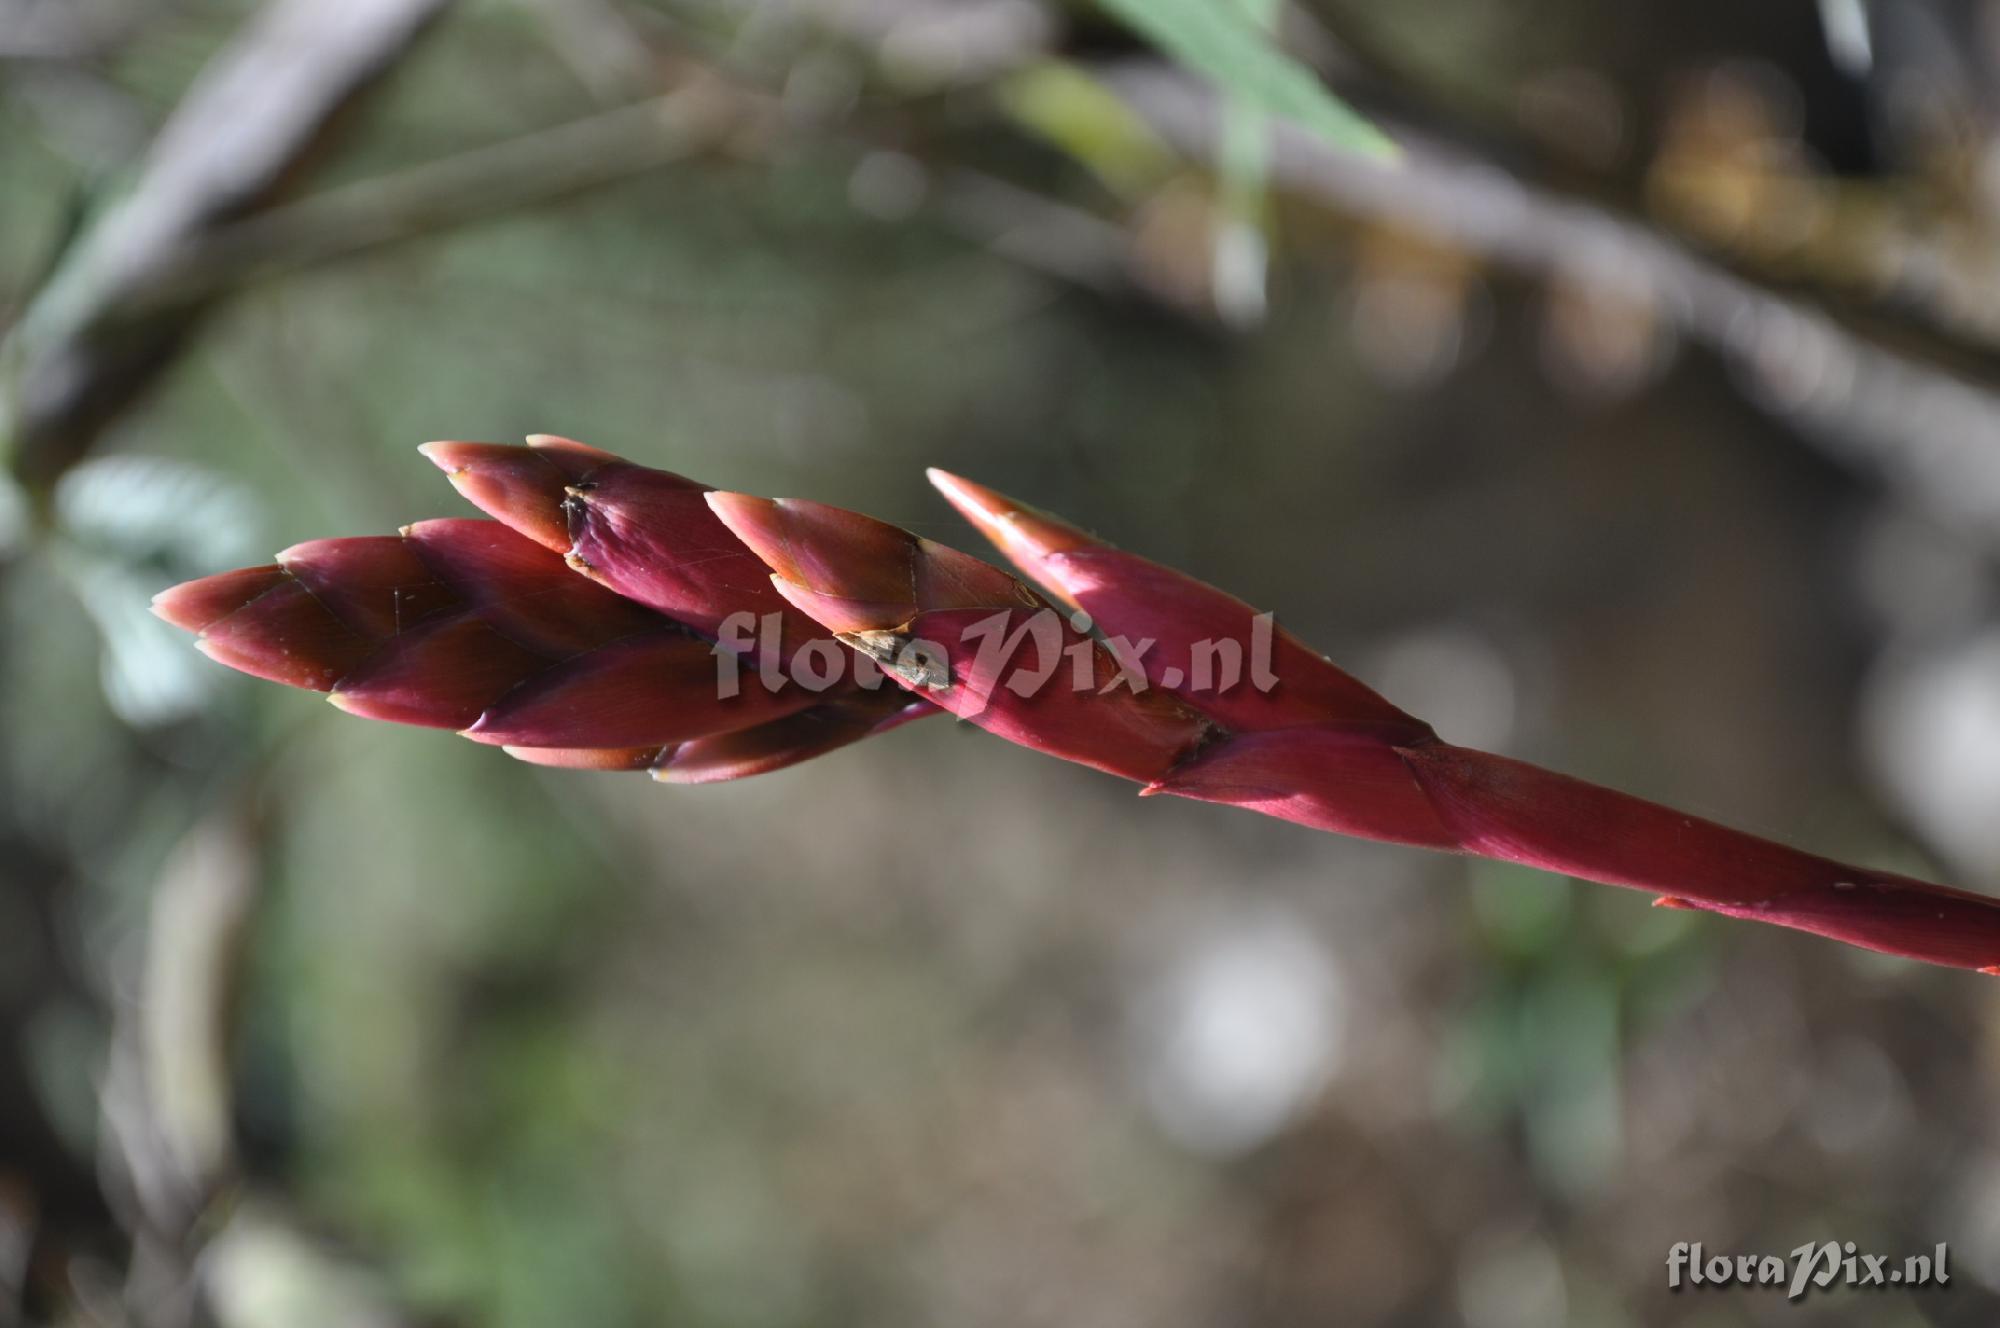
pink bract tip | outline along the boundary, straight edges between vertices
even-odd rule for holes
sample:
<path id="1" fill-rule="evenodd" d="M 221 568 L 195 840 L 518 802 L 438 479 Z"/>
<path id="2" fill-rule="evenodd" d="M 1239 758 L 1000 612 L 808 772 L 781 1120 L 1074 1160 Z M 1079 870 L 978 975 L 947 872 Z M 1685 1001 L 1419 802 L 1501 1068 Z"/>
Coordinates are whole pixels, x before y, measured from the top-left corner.
<path id="1" fill-rule="evenodd" d="M 914 538 L 898 528 L 846 510 L 803 500 L 775 500 L 736 493 L 710 492 L 707 503 L 724 525 L 771 569 L 775 586 L 788 600 L 836 634 L 895 628 L 907 622 L 920 608 Z"/>
<path id="2" fill-rule="evenodd" d="M 925 472 L 935 488 L 971 523 L 1012 562 L 1068 602 L 1071 592 L 1060 576 L 1051 574 L 1050 559 L 1075 550 L 1102 546 L 1102 541 L 1063 520 L 1021 503 L 995 490 L 934 467 Z"/>
<path id="3" fill-rule="evenodd" d="M 284 567 L 273 564 L 216 574 L 177 585 L 154 596 L 151 602 L 151 612 L 173 625 L 188 631 L 199 633 L 289 579 Z"/>
<path id="4" fill-rule="evenodd" d="M 460 494 L 477 507 L 552 551 L 566 552 L 572 543 L 563 506 L 566 488 L 578 476 L 558 464 L 551 455 L 526 447 L 470 442 L 430 442 L 417 449 L 443 471 Z"/>

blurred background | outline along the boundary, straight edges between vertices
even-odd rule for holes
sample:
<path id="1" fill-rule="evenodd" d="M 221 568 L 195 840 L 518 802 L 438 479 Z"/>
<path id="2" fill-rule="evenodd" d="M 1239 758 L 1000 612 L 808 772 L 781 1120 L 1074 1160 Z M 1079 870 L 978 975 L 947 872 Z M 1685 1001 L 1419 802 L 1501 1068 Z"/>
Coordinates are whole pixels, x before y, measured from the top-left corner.
<path id="1" fill-rule="evenodd" d="M 556 431 L 733 489 L 821 497 L 974 548 L 920 472 L 933 463 L 995 485 L 1248 597 L 1458 743 L 1500 749 L 1848 860 L 1995 890 L 2000 870 L 2000 6 L 1972 1 L 1112 0 L 0 0 L 0 1196 L 0 1325 L 1064 1325 L 1990 1325 L 2000 1305 L 2000 985 L 1527 871 L 1338 839 L 1222 808 L 1172 802 L 939 721 L 743 784 L 668 790 L 639 777 L 540 772 L 444 735 L 366 723 L 211 665 L 144 609 L 155 590 L 314 538 L 468 511 L 414 445 Z M 1950 1244 L 1948 1290 L 1667 1292 L 1669 1247 L 1777 1254 L 1830 1238 L 1898 1257 Z"/>

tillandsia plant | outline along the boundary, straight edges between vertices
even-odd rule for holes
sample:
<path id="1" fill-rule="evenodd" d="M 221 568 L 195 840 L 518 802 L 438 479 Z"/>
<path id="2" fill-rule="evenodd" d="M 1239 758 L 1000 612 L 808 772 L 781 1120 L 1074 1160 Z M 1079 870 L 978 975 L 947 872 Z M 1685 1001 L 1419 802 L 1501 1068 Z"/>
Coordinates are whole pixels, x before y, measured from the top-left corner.
<path id="1" fill-rule="evenodd" d="M 953 505 L 1061 606 L 996 566 L 860 514 L 816 503 L 724 493 L 562 438 L 536 437 L 526 447 L 450 442 L 422 449 L 492 519 L 422 521 L 394 537 L 323 540 L 295 546 L 271 565 L 212 576 L 165 591 L 154 607 L 221 663 L 270 680 L 326 691 L 344 709 L 373 718 L 448 728 L 543 765 L 649 771 L 669 782 L 711 782 L 774 770 L 943 709 L 1012 742 L 1136 781 L 1143 792 L 1236 805 L 1322 830 L 1515 862 L 1657 894 L 1656 904 L 1772 923 L 1935 964 L 2000 972 L 2000 900 L 1840 863 L 1518 761 L 1454 745 L 1235 598 L 976 484 L 933 470 L 931 478 Z"/>

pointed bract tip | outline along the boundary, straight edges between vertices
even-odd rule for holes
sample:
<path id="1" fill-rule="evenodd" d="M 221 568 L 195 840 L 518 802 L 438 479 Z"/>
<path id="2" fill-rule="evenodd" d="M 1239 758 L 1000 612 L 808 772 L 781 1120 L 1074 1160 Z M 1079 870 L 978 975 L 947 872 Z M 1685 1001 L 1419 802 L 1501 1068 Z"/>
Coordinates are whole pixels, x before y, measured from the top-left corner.
<path id="1" fill-rule="evenodd" d="M 898 528 L 851 511 L 799 499 L 772 499 L 714 490 L 704 495 L 712 511 L 774 574 L 774 585 L 795 605 L 833 633 L 892 628 L 907 622 L 917 612 L 916 538 Z"/>
<path id="2" fill-rule="evenodd" d="M 1681 897 L 1663 895 L 1656 898 L 1652 901 L 1652 907 L 1680 910 L 1700 910 L 1700 905 Z"/>
<path id="3" fill-rule="evenodd" d="M 150 603 L 151 611 L 166 622 L 190 632 L 201 633 L 271 589 L 290 579 L 284 568 L 276 563 L 213 575 L 180 584 L 155 594 Z"/>
<path id="4" fill-rule="evenodd" d="M 421 446 L 418 451 L 442 470 L 459 494 L 475 506 L 546 547 L 559 551 L 569 546 L 567 521 L 562 511 L 563 489 L 576 465 L 565 468 L 551 463 L 550 457 L 522 446 L 472 442 L 434 441 Z"/>
<path id="5" fill-rule="evenodd" d="M 586 458 L 602 463 L 614 462 L 621 460 L 617 455 L 564 436 L 542 433 L 526 435 L 525 442 L 530 448 L 545 452 L 557 452 L 580 458 Z"/>
<path id="6" fill-rule="evenodd" d="M 848 645 L 860 649 L 860 642 L 881 633 L 891 633 L 911 621 L 918 607 L 907 599 L 880 601 L 857 598 L 838 592 L 823 593 L 774 571 L 769 576 L 769 583 L 785 602 Z"/>
<path id="7" fill-rule="evenodd" d="M 432 440 L 418 445 L 417 450 L 419 454 L 441 469 L 450 470 L 458 468 L 448 460 L 450 450 L 454 445 L 454 440 Z"/>
<path id="8" fill-rule="evenodd" d="M 519 450 L 493 442 L 465 442 L 456 438 L 437 438 L 431 442 L 420 442 L 416 448 L 416 454 L 449 476 L 478 465 L 483 460 L 489 460 Z"/>
<path id="9" fill-rule="evenodd" d="M 996 490 L 934 467 L 925 471 L 932 485 L 973 525 L 1012 560 L 1029 572 L 1038 572 L 1044 559 L 1059 554 L 1099 545 L 1103 542 L 1069 523 L 1021 503 Z"/>
<path id="10" fill-rule="evenodd" d="M 759 496 L 724 490 L 712 490 L 703 496 L 712 511 L 734 531 L 739 522 L 752 529 L 762 529 L 768 514 L 779 506 L 775 500 Z"/>
<path id="11" fill-rule="evenodd" d="M 604 749 L 538 747 L 517 745 L 502 745 L 501 750 L 515 759 L 533 765 L 574 770 L 625 772 L 647 769 L 660 749 L 653 747 Z"/>
<path id="12" fill-rule="evenodd" d="M 1982 967 L 1977 971 L 1983 974 L 1996 976 L 2000 976 L 2000 966 L 1988 966 Z"/>

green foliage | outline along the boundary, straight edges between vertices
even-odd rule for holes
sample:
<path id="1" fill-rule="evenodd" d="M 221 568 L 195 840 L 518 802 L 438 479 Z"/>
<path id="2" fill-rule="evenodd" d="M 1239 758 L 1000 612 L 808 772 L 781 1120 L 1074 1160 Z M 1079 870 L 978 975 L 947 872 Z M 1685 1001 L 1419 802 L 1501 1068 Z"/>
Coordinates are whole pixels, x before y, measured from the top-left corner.
<path id="1" fill-rule="evenodd" d="M 1384 157 L 1393 156 L 1397 149 L 1385 135 L 1324 87 L 1312 71 L 1278 47 L 1251 6 L 1231 0 L 1102 0 L 1103 6 L 1169 54 L 1213 80 L 1220 90 L 1241 102 L 1269 114 L 1297 122 L 1342 148 Z"/>
<path id="2" fill-rule="evenodd" d="M 1146 123 L 1111 90 L 1082 67 L 1068 61 L 1042 60 L 1008 79 L 999 89 L 1002 103 L 1020 124 L 1067 153 L 1119 194 L 1137 195 L 1154 186 L 1176 165 L 1172 151 Z"/>
<path id="3" fill-rule="evenodd" d="M 63 574 L 103 636 L 102 679 L 112 709 L 130 723 L 146 727 L 184 718 L 213 693 L 215 681 L 174 630 L 147 611 L 151 595 L 186 576 L 253 556 L 259 547 L 257 505 L 249 493 L 204 468 L 162 458 L 109 457 L 80 465 L 65 476 L 55 492 L 55 536 L 50 547 L 51 564 Z M 5 511 L 0 511 L 0 546 L 4 546 Z"/>

